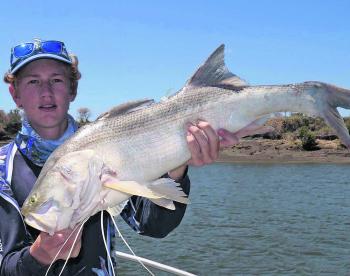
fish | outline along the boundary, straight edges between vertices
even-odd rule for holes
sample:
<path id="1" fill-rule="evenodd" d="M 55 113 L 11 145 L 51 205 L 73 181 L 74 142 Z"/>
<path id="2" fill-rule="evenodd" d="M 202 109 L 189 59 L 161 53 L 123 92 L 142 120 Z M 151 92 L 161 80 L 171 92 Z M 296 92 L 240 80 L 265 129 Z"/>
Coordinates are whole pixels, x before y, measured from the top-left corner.
<path id="1" fill-rule="evenodd" d="M 22 210 L 26 222 L 33 227 L 51 234 L 62 229 L 74 227 L 101 210 L 107 210 L 118 214 L 127 200 L 133 195 L 146 197 L 159 206 L 173 210 L 175 207 L 174 202 L 189 204 L 188 197 L 174 180 L 160 177 L 168 172 L 186 163 L 191 157 L 186 138 L 186 124 L 205 120 L 216 130 L 223 128 L 235 133 L 255 122 L 263 125 L 269 115 L 278 112 L 296 112 L 315 117 L 322 117 L 325 121 L 337 134 L 345 146 L 350 147 L 350 136 L 342 117 L 336 107 L 350 109 L 350 90 L 318 81 L 278 85 L 250 85 L 243 79 L 229 71 L 224 60 L 224 44 L 217 48 L 178 92 L 158 102 L 146 99 L 136 101 L 119 106 L 103 114 L 93 122 L 82 127 L 51 154 L 44 166 L 32 190 L 23 205 Z"/>

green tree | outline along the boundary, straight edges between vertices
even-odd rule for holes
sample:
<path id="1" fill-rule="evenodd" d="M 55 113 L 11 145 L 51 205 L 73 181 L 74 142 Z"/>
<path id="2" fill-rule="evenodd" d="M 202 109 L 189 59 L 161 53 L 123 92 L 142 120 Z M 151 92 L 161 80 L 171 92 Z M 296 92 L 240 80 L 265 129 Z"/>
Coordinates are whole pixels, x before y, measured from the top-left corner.
<path id="1" fill-rule="evenodd" d="M 2 110 L 0 110 L 0 138 L 2 138 L 6 137 L 6 133 L 5 129 L 7 124 L 8 124 L 8 118 L 6 113 Z"/>
<path id="2" fill-rule="evenodd" d="M 318 147 L 314 133 L 309 130 L 308 127 L 304 126 L 302 126 L 299 131 L 299 137 L 301 140 L 302 144 L 302 148 L 305 150 L 310 151 L 319 149 L 319 147 Z"/>
<path id="3" fill-rule="evenodd" d="M 89 122 L 89 117 L 91 116 L 91 112 L 89 108 L 84 107 L 77 109 L 78 114 L 78 118 L 77 120 L 80 125 L 83 125 Z"/>
<path id="4" fill-rule="evenodd" d="M 8 117 L 6 113 L 4 112 L 6 111 L 0 110 L 0 126 L 5 127 L 7 125 L 8 121 Z"/>

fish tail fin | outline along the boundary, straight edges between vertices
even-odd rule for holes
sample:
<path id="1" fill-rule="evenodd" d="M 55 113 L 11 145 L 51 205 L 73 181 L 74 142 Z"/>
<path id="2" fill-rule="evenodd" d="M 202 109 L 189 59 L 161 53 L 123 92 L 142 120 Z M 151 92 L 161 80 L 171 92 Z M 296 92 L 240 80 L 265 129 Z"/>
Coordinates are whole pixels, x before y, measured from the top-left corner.
<path id="1" fill-rule="evenodd" d="M 338 112 L 337 107 L 345 108 L 346 109 L 350 109 L 350 90 L 323 83 L 317 83 L 318 86 L 322 87 L 325 91 L 324 95 L 326 96 L 326 104 L 322 105 L 323 109 L 321 112 L 321 116 L 323 117 L 327 124 L 329 124 L 335 131 L 346 147 L 350 149 L 350 138 L 349 131 L 342 117 Z"/>
<path id="2" fill-rule="evenodd" d="M 333 85 L 329 84 L 323 84 L 327 90 L 328 94 L 328 101 L 331 105 L 335 107 L 339 107 L 347 109 L 350 109 L 350 90 Z"/>
<path id="3" fill-rule="evenodd" d="M 350 137 L 348 128 L 347 128 L 343 119 L 336 108 L 330 106 L 328 107 L 331 107 L 324 111 L 323 117 L 327 123 L 328 124 L 334 129 L 341 140 L 348 149 L 350 149 Z"/>

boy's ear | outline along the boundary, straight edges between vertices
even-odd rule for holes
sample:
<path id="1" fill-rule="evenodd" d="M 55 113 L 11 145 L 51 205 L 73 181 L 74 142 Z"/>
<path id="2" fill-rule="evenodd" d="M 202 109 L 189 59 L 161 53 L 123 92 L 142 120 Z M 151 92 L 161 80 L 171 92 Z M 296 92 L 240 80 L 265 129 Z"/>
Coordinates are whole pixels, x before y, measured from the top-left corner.
<path id="1" fill-rule="evenodd" d="M 22 105 L 20 104 L 18 94 L 17 96 L 16 90 L 13 83 L 12 82 L 9 86 L 9 91 L 11 95 L 17 106 L 18 107 L 20 108 Z"/>
<path id="2" fill-rule="evenodd" d="M 9 91 L 12 96 L 13 97 L 14 97 L 15 91 L 15 89 L 13 84 L 12 82 L 9 86 Z"/>

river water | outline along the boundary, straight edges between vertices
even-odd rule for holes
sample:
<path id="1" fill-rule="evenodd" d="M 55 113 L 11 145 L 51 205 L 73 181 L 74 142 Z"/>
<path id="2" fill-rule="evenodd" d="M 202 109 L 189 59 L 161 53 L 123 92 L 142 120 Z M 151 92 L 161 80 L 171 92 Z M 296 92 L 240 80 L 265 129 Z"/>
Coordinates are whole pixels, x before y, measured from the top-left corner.
<path id="1" fill-rule="evenodd" d="M 278 165 L 280 164 L 264 165 L 215 164 L 202 168 L 191 168 L 190 177 L 192 182 L 190 198 L 191 201 L 181 225 L 164 239 L 154 239 L 141 236 L 133 232 L 122 220 L 118 219 L 118 224 L 123 234 L 137 255 L 179 268 L 195 274 L 204 275 L 350 275 L 350 167 L 346 165 L 318 164 Z M 148 275 L 139 264 L 118 259 L 118 275 Z M 117 250 L 128 252 L 121 240 L 117 239 Z M 154 269 L 155 275 L 170 275 Z"/>

